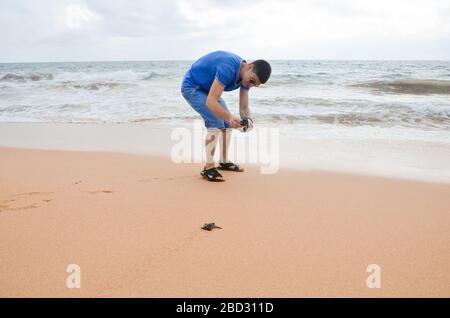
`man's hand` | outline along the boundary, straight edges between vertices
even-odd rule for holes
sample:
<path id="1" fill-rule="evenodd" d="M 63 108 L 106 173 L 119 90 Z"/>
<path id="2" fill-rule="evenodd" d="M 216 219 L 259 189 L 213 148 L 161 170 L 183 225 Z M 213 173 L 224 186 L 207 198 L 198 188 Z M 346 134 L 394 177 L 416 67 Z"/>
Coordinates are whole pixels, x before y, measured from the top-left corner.
<path id="1" fill-rule="evenodd" d="M 241 125 L 241 121 L 240 119 L 236 117 L 232 117 L 231 120 L 229 120 L 230 127 L 233 128 L 237 128 L 242 127 Z"/>
<path id="2" fill-rule="evenodd" d="M 248 118 L 248 127 L 247 131 L 250 131 L 254 128 L 253 121 L 251 118 Z"/>

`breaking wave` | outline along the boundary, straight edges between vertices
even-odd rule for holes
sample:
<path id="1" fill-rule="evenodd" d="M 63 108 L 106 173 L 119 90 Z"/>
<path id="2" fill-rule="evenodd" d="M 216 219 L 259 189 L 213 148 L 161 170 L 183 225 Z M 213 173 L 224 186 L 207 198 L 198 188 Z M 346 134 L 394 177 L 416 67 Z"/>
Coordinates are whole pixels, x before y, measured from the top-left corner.
<path id="1" fill-rule="evenodd" d="M 1 76 L 0 81 L 7 82 L 18 82 L 35 81 L 48 80 L 52 80 L 54 79 L 54 75 L 50 73 L 35 73 L 24 75 L 20 75 L 12 73 L 8 73 L 2 77 Z"/>
<path id="2" fill-rule="evenodd" d="M 116 88 L 120 86 L 128 86 L 132 84 L 130 84 L 113 82 L 98 82 L 88 83 L 68 82 L 64 82 L 58 87 L 62 88 L 77 89 L 82 89 L 94 91 L 101 90 L 99 89 L 105 88 L 109 89 Z"/>
<path id="3" fill-rule="evenodd" d="M 300 115 L 291 115 L 267 114 L 255 115 L 255 122 L 263 122 L 274 124 L 300 124 L 303 122 L 325 124 L 340 125 L 349 127 L 366 126 L 389 127 L 395 126 L 410 127 L 414 128 L 418 126 L 430 128 L 443 128 L 450 131 L 450 112 L 431 112 L 424 114 L 415 114 L 415 115 L 403 113 L 404 114 L 392 113 L 336 113 L 322 114 Z"/>
<path id="4" fill-rule="evenodd" d="M 406 79 L 404 80 L 382 81 L 378 80 L 372 81 L 362 82 L 350 85 L 352 87 L 358 87 L 369 88 L 376 91 L 384 93 L 411 94 L 417 95 L 438 94 L 450 94 L 450 80 L 421 79 Z"/>

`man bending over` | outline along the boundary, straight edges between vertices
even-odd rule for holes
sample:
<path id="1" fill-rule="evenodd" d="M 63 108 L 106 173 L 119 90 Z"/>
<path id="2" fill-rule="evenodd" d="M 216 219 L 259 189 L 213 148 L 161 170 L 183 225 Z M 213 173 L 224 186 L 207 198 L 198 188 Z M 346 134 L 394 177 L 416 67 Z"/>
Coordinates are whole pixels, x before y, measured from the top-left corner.
<path id="1" fill-rule="evenodd" d="M 206 164 L 201 174 L 207 181 L 225 181 L 217 169 L 239 172 L 244 171 L 238 165 L 228 160 L 227 156 L 231 133 L 231 129 L 241 127 L 241 119 L 248 125 L 248 129 L 253 128 L 253 121 L 250 116 L 248 91 L 252 87 L 266 83 L 271 74 L 271 66 L 266 60 L 257 60 L 248 64 L 244 59 L 230 52 L 222 51 L 215 51 L 202 57 L 194 63 L 184 76 L 181 91 L 183 96 L 193 109 L 199 113 L 204 120 L 207 131 L 205 143 L 206 157 Z M 240 118 L 233 116 L 229 111 L 225 102 L 221 96 L 224 91 L 232 91 L 240 88 L 239 100 Z M 219 139 L 221 140 L 220 162 L 217 168 L 214 161 L 215 148 Z"/>

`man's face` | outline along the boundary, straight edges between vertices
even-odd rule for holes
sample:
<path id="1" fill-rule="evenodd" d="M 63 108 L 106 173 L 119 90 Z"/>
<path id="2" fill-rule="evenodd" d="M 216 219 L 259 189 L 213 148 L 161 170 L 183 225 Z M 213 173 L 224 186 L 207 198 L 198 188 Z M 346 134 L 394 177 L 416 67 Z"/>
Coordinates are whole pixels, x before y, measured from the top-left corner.
<path id="1" fill-rule="evenodd" d="M 243 73 L 243 85 L 246 87 L 258 87 L 261 83 L 258 77 L 253 71 L 254 66 L 252 65 L 250 65 L 249 69 Z"/>

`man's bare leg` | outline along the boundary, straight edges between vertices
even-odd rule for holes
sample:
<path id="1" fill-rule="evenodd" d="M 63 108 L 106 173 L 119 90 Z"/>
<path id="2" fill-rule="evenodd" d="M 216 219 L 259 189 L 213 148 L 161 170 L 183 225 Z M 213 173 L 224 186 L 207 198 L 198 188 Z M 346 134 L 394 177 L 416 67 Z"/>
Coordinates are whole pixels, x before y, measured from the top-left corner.
<path id="1" fill-rule="evenodd" d="M 220 130 L 218 129 L 209 129 L 206 136 L 205 142 L 205 146 L 206 162 L 205 169 L 209 169 L 215 167 L 215 163 L 214 158 L 215 150 L 220 134 Z"/>
<path id="2" fill-rule="evenodd" d="M 244 170 L 236 164 L 231 161 L 229 157 L 229 145 L 230 145 L 232 129 L 228 128 L 229 129 L 221 129 L 221 134 L 220 143 L 221 147 L 220 160 L 220 164 L 218 168 L 220 170 L 225 170 L 239 172 L 243 172 Z"/>
<path id="3" fill-rule="evenodd" d="M 225 129 L 221 129 L 220 148 L 221 146 L 220 159 L 220 163 L 225 163 L 229 162 L 228 154 L 229 152 L 229 148 L 231 137 L 232 129 L 230 128 L 223 128 Z"/>

